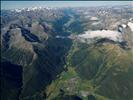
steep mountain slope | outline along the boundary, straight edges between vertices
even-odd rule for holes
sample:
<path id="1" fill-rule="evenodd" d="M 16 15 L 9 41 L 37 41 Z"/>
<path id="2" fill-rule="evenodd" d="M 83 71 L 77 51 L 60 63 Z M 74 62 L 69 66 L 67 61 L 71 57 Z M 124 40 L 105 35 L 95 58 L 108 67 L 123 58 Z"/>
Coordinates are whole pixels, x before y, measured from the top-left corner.
<path id="1" fill-rule="evenodd" d="M 132 43 L 133 35 L 131 30 L 130 30 L 128 26 L 126 29 L 123 29 L 124 33 L 123 42 L 118 43 L 105 38 L 101 39 L 95 39 L 92 43 L 84 42 L 80 41 L 79 38 L 74 40 L 73 43 L 66 60 L 67 60 L 66 70 L 60 74 L 58 79 L 54 81 L 48 86 L 46 90 L 45 90 L 48 96 L 48 100 L 52 100 L 56 99 L 65 100 L 65 97 L 74 96 L 78 97 L 82 100 L 132 100 L 133 98 L 133 94 L 132 96 L 133 90 L 132 84 L 133 82 L 133 66 L 132 68 L 133 62 L 133 47 Z M 76 99 L 71 99 L 74 100 Z"/>
<path id="2" fill-rule="evenodd" d="M 65 95 L 77 95 L 85 99 L 86 100 L 91 95 L 93 95 L 96 99 L 97 100 L 123 100 L 127 99 L 128 100 L 132 100 L 133 95 L 132 94 L 133 89 L 132 85 L 133 81 L 133 71 L 132 64 L 133 64 L 132 60 L 133 58 L 131 50 L 124 50 L 117 45 L 111 44 L 96 46 L 90 46 L 82 44 L 75 44 L 74 47 L 69 54 L 68 59 L 69 64 L 68 65 L 68 71 L 64 71 L 60 76 L 58 80 L 53 82 L 49 87 L 47 91 L 51 91 L 47 94 L 51 93 L 50 97 L 49 95 L 50 100 L 55 96 L 60 95 L 62 96 Z M 61 95 L 61 94 L 63 90 L 63 94 Z M 52 91 L 53 93 L 50 92 Z"/>
<path id="3" fill-rule="evenodd" d="M 21 94 L 22 79 L 22 66 L 17 65 L 13 64 L 12 64 L 8 61 L 4 61 L 4 59 L 2 59 L 1 64 L 2 66 L 0 68 L 1 74 L 0 72 L 1 78 L 0 77 L 1 81 L 1 92 L 2 90 L 1 95 L 2 95 L 1 98 L 3 100 L 8 100 L 9 98 L 13 100 L 17 100 L 19 97 L 20 92 Z M 2 67 L 3 66 L 5 67 Z"/>
<path id="4" fill-rule="evenodd" d="M 2 64 L 7 62 L 8 60 L 11 64 L 20 65 L 22 69 L 21 71 L 23 80 L 21 80 L 23 84 L 18 88 L 22 87 L 21 96 L 20 94 L 20 99 L 26 98 L 30 99 L 34 98 L 34 95 L 39 95 L 40 91 L 46 87 L 53 79 L 55 79 L 59 72 L 60 73 L 63 69 L 63 67 L 65 63 L 65 56 L 71 45 L 71 40 L 69 39 L 61 39 L 55 38 L 52 32 L 54 31 L 46 24 L 41 24 L 33 22 L 32 26 L 30 27 L 21 27 L 21 24 L 17 23 L 16 24 L 12 23 L 8 26 L 6 30 L 2 29 L 2 45 L 1 49 L 2 53 L 2 58 L 6 59 L 5 60 Z M 7 94 L 8 95 L 11 93 Z M 43 96 L 38 96 L 41 97 Z"/>
<path id="5" fill-rule="evenodd" d="M 133 34 L 131 25 L 133 24 L 132 15 L 130 7 L 121 6 L 116 9 L 115 7 L 93 7 L 88 8 L 84 7 L 74 8 L 31 8 L 19 9 L 11 11 L 9 10 L 2 10 L 2 15 L 1 16 L 2 20 L 1 29 L 1 64 L 2 96 L 2 100 L 69 100 L 133 100 L 133 66 L 132 68 L 133 62 Z M 121 15 L 122 11 L 125 14 Z"/>

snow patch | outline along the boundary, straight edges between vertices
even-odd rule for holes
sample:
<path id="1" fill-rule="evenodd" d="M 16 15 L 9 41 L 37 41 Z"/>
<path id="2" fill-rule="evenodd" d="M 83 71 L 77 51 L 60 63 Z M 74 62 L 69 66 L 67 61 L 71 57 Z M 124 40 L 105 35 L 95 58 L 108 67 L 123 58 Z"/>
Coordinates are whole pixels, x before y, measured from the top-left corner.
<path id="1" fill-rule="evenodd" d="M 99 20 L 98 19 L 97 17 L 91 17 L 90 20 L 95 21 Z"/>
<path id="2" fill-rule="evenodd" d="M 122 23 L 122 27 L 125 28 L 126 28 L 127 25 L 123 24 Z"/>
<path id="3" fill-rule="evenodd" d="M 101 23 L 100 21 L 99 22 L 95 22 L 91 24 L 93 25 L 97 25 Z"/>
<path id="4" fill-rule="evenodd" d="M 15 9 L 16 12 L 21 12 L 23 10 L 19 9 Z"/>
<path id="5" fill-rule="evenodd" d="M 45 8 L 41 7 L 31 7 L 27 8 L 17 9 L 13 10 L 14 11 L 19 12 L 17 13 L 24 11 L 32 11 L 45 9 L 50 10 L 53 8 L 49 7 L 43 7 Z"/>

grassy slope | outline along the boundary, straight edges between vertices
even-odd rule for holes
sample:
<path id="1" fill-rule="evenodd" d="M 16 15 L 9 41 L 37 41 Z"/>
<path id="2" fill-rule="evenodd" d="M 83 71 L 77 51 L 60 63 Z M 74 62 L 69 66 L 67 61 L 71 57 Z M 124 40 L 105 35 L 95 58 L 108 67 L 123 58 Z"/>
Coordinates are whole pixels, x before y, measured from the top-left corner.
<path id="1" fill-rule="evenodd" d="M 100 46 L 89 46 L 82 44 L 78 44 L 74 43 L 72 47 L 68 56 L 68 71 L 64 72 L 60 75 L 59 79 L 55 80 L 47 89 L 48 99 L 55 98 L 53 97 L 58 97 L 60 93 L 60 89 L 64 89 L 62 90 L 65 91 L 65 95 L 77 95 L 81 97 L 85 100 L 87 100 L 87 96 L 84 96 L 83 93 L 89 95 L 93 95 L 98 100 L 132 100 L 133 98 L 132 92 L 133 90 L 133 85 L 132 87 L 133 80 L 132 76 L 133 78 L 132 58 L 132 54 L 131 50 L 125 50 L 121 48 L 117 45 L 111 44 Z M 72 66 L 74 67 L 69 67 Z"/>

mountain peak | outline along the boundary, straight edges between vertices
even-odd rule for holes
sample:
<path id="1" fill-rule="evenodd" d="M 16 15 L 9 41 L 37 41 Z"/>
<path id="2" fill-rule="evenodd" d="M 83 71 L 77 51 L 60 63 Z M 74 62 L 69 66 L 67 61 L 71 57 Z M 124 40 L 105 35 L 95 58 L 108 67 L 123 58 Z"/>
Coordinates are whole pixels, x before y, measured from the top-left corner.
<path id="1" fill-rule="evenodd" d="M 40 7 L 35 6 L 33 7 L 29 7 L 27 8 L 15 9 L 11 11 L 19 12 L 18 13 L 22 11 L 30 11 L 41 10 L 46 9 L 47 10 L 51 10 L 53 8 L 49 7 L 44 7 L 38 6 Z"/>

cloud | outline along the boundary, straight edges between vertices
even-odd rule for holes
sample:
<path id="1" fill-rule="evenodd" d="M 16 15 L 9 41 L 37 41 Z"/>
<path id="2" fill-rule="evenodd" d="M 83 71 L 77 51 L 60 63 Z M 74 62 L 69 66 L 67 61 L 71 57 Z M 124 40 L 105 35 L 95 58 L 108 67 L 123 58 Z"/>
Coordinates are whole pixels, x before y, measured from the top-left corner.
<path id="1" fill-rule="evenodd" d="M 118 41 L 118 42 L 122 41 L 122 34 L 121 33 L 117 31 L 107 30 L 97 30 L 95 31 L 86 31 L 85 34 L 78 35 L 79 38 L 82 39 L 88 39 L 101 38 L 107 38 L 114 41 Z"/>
<path id="2" fill-rule="evenodd" d="M 132 32 L 133 30 L 133 23 L 129 22 L 127 23 L 129 24 L 127 24 L 131 30 Z"/>

